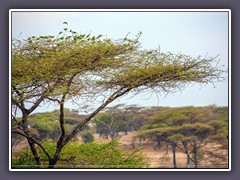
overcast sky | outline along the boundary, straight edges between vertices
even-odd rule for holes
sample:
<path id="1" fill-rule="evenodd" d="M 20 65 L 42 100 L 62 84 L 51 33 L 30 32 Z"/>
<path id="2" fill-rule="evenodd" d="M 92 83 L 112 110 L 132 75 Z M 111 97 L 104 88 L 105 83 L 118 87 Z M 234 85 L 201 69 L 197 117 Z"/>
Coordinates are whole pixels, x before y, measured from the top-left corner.
<path id="1" fill-rule="evenodd" d="M 195 57 L 199 55 L 206 56 L 204 55 L 213 56 L 219 55 L 220 64 L 228 68 L 228 12 L 139 12 L 80 12 L 12 12 L 12 37 L 17 37 L 25 39 L 30 36 L 37 35 L 57 35 L 65 26 L 63 22 L 68 22 L 68 26 L 72 29 L 80 33 L 90 33 L 94 35 L 102 34 L 106 35 L 110 38 L 116 39 L 125 37 L 130 31 L 130 36 L 134 37 L 140 30 L 142 33 L 140 40 L 144 49 L 154 49 L 160 47 L 162 52 L 182 53 Z M 133 104 L 137 104 L 141 106 L 186 106 L 190 105 L 199 106 L 204 106 L 214 104 L 221 106 L 228 106 L 228 81 L 215 84 L 216 88 L 211 84 L 201 87 L 197 85 L 190 86 L 181 92 L 165 96 L 159 96 L 159 100 L 154 93 L 149 99 L 149 95 L 141 94 L 131 99 L 127 96 L 120 99 L 112 104 L 120 103 Z M 37 111 L 46 110 L 43 106 Z M 48 107 L 49 110 L 55 107 Z"/>

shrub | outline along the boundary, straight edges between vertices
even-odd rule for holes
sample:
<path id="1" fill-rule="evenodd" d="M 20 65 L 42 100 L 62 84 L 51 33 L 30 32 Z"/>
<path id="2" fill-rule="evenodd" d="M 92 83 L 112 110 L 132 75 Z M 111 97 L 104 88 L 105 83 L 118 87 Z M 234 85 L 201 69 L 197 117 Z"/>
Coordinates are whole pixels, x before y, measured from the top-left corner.
<path id="1" fill-rule="evenodd" d="M 148 167 L 148 162 L 141 154 L 141 149 L 135 149 L 129 152 L 125 152 L 117 149 L 118 143 L 116 139 L 108 143 L 99 143 L 93 142 L 85 144 L 80 144 L 72 142 L 65 146 L 55 167 L 56 168 L 144 168 Z M 13 156 L 13 160 L 12 162 L 13 168 L 36 168 L 35 162 L 33 157 L 30 151 L 27 149 L 26 150 L 22 150 L 20 154 Z M 49 153 L 49 154 L 53 155 L 55 148 L 53 141 L 44 141 L 44 146 Z M 39 150 L 39 152 L 42 158 L 43 163 L 47 168 L 48 163 L 47 159 L 43 152 Z"/>
<path id="2" fill-rule="evenodd" d="M 83 141 L 85 144 L 88 143 L 93 142 L 94 138 L 94 136 L 89 132 L 87 132 L 83 134 L 82 137 Z"/>

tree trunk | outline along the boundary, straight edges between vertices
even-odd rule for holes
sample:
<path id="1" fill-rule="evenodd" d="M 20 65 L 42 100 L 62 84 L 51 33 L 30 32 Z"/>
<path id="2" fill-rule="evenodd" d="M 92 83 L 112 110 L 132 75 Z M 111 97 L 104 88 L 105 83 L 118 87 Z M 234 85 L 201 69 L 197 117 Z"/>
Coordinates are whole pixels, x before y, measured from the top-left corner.
<path id="1" fill-rule="evenodd" d="M 130 141 L 132 142 L 132 148 L 135 149 L 135 140 Z"/>
<path id="2" fill-rule="evenodd" d="M 54 169 L 55 165 L 57 161 L 57 159 L 51 159 L 49 162 L 48 168 L 50 169 Z"/>
<path id="3" fill-rule="evenodd" d="M 195 168 L 198 168 L 198 155 L 199 157 L 198 151 L 198 147 L 196 143 L 194 143 L 193 153 L 194 155 L 194 162 Z"/>
<path id="4" fill-rule="evenodd" d="M 186 141 L 182 141 L 183 147 L 184 145 L 184 150 L 186 154 L 187 157 L 186 162 L 186 168 L 189 168 L 190 166 L 190 155 L 188 151 L 187 142 Z"/>
<path id="5" fill-rule="evenodd" d="M 54 168 L 56 164 L 59 159 L 59 156 L 61 151 L 63 147 L 62 144 L 61 146 L 57 146 L 57 149 L 52 159 L 48 161 L 50 162 L 49 163 L 48 168 L 53 169 Z"/>
<path id="6" fill-rule="evenodd" d="M 175 143 L 171 143 L 172 150 L 173 158 L 173 162 L 174 168 L 177 168 L 176 157 L 176 144 Z"/>
<path id="7" fill-rule="evenodd" d="M 169 145 L 167 141 L 166 144 L 166 150 L 165 154 L 168 154 L 168 147 Z"/>
<path id="8" fill-rule="evenodd" d="M 115 135 L 111 133 L 110 135 L 111 139 L 111 141 L 113 141 L 115 136 L 113 136 Z"/>
<path id="9" fill-rule="evenodd" d="M 33 155 L 37 165 L 39 166 L 41 165 L 41 161 L 37 150 L 35 144 L 35 143 L 28 139 L 29 140 L 27 140 L 30 147 L 31 151 Z M 29 134 L 28 121 L 28 116 L 29 114 L 27 112 L 23 111 L 22 124 L 23 130 L 26 135 L 31 138 L 31 135 Z"/>
<path id="10" fill-rule="evenodd" d="M 187 159 L 186 168 L 190 168 L 190 156 L 191 155 L 187 154 Z"/>
<path id="11" fill-rule="evenodd" d="M 142 138 L 140 136 L 139 141 L 140 147 L 142 147 Z"/>
<path id="12" fill-rule="evenodd" d="M 160 149 L 160 141 L 158 140 L 156 141 L 154 141 L 154 150 Z"/>
<path id="13" fill-rule="evenodd" d="M 40 166 L 41 166 L 41 161 L 37 150 L 35 146 L 35 143 L 31 142 L 33 141 L 28 140 L 28 145 L 29 143 L 30 148 L 35 160 L 37 165 Z"/>

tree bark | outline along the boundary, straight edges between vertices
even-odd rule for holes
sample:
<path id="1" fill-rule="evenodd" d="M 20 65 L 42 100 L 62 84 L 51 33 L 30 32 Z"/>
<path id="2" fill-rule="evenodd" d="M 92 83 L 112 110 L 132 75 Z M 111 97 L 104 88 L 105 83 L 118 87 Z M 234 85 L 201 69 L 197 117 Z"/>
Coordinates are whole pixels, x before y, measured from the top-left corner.
<path id="1" fill-rule="evenodd" d="M 198 151 L 198 147 L 196 143 L 197 142 L 194 142 L 194 146 L 193 150 L 194 158 L 193 156 L 194 160 L 194 167 L 197 168 L 198 168 L 198 155 L 199 157 Z"/>
<path id="2" fill-rule="evenodd" d="M 176 145 L 173 141 L 171 144 L 173 157 L 173 164 L 174 168 L 177 168 L 176 157 Z"/>
<path id="3" fill-rule="evenodd" d="M 41 162 L 38 151 L 37 150 L 34 142 L 29 139 L 27 139 L 29 145 L 32 153 L 36 162 L 36 163 L 39 167 L 41 164 Z M 22 124 L 23 130 L 26 135 L 31 138 L 31 135 L 29 134 L 28 121 L 28 117 L 29 113 L 25 110 L 23 110 L 22 113 L 23 113 L 22 120 Z"/>
<path id="4" fill-rule="evenodd" d="M 186 162 L 186 168 L 189 168 L 190 166 L 190 162 L 191 158 L 190 160 L 190 155 L 188 150 L 187 143 L 186 141 L 182 141 L 183 147 L 184 145 L 184 150 L 187 157 Z"/>
<path id="5" fill-rule="evenodd" d="M 49 162 L 48 168 L 52 168 L 51 169 L 55 167 L 56 164 L 59 159 L 60 152 L 61 152 L 63 147 L 65 146 L 61 145 L 57 145 L 57 148 L 55 153 L 53 157 L 53 158 L 50 159 Z"/>
<path id="6" fill-rule="evenodd" d="M 31 151 L 34 156 L 34 158 L 36 162 L 37 166 L 41 166 L 41 162 L 38 152 L 36 148 L 35 143 L 34 143 L 29 140 L 28 139 L 28 143 L 30 147 Z"/>
<path id="7" fill-rule="evenodd" d="M 113 133 L 110 133 L 111 141 L 113 141 L 115 137 Z"/>

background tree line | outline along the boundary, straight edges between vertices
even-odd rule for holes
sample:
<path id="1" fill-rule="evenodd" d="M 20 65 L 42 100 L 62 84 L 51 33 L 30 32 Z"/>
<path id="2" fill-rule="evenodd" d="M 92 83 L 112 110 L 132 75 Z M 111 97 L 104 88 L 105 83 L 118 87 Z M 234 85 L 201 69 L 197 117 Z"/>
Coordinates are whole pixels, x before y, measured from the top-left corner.
<path id="1" fill-rule="evenodd" d="M 162 113 L 152 117 L 146 123 L 141 129 L 136 136 L 142 138 L 149 138 L 153 140 L 158 142 L 158 144 L 163 143 L 170 145 L 172 151 L 173 161 L 174 168 L 177 168 L 177 164 L 176 151 L 177 149 L 181 151 L 186 154 L 186 168 L 190 167 L 190 163 L 193 163 L 195 168 L 198 168 L 198 164 L 203 160 L 216 161 L 215 163 L 219 163 L 227 158 L 226 154 L 221 154 L 222 150 L 228 150 L 228 107 L 223 107 L 209 106 L 207 107 L 189 107 L 173 108 L 167 109 Z M 212 147 L 217 144 L 216 148 Z"/>
<path id="2" fill-rule="evenodd" d="M 207 161 L 215 165 L 227 159 L 226 154 L 221 154 L 222 150 L 228 150 L 228 107 L 207 106 L 205 107 L 182 107 L 178 108 L 164 107 L 154 107 L 146 108 L 134 106 L 127 106 L 120 104 L 113 107 L 108 108 L 104 111 L 99 113 L 96 117 L 94 121 L 84 128 L 79 130 L 80 135 L 84 143 L 89 143 L 94 141 L 93 133 L 96 133 L 106 138 L 110 137 L 112 141 L 118 138 L 120 132 L 125 134 L 129 132 L 137 132 L 133 139 L 129 139 L 129 144 L 137 139 L 147 139 L 152 143 L 152 147 L 156 148 L 156 146 L 166 147 L 166 155 L 169 155 L 168 149 L 171 150 L 174 168 L 177 168 L 177 161 L 176 152 L 180 151 L 186 154 L 186 169 L 191 167 L 198 168 L 199 162 Z M 51 139 L 56 142 L 59 136 L 60 129 L 55 123 L 59 111 L 56 110 L 48 113 L 40 113 L 34 114 L 29 117 L 30 130 L 35 138 L 44 141 Z M 80 119 L 84 119 L 85 115 L 81 115 L 75 110 L 66 109 L 66 117 L 65 121 L 69 129 L 79 122 Z M 22 140 L 21 136 L 14 136 L 12 142 L 16 143 Z M 140 126 L 134 126 L 138 124 Z"/>

